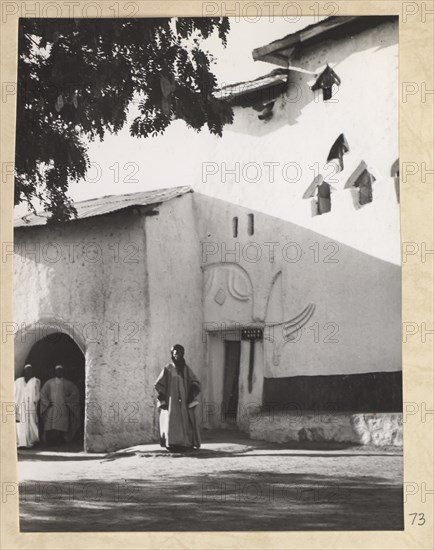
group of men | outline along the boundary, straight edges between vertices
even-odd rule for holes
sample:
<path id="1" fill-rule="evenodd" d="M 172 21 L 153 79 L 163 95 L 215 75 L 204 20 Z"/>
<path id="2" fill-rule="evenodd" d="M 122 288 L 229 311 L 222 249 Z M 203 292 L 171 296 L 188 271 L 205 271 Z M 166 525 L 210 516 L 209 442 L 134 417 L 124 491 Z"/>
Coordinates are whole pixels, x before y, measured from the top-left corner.
<path id="1" fill-rule="evenodd" d="M 42 422 L 43 441 L 51 444 L 71 441 L 79 428 L 80 422 L 80 398 L 77 386 L 72 382 L 64 378 L 64 367 L 60 365 L 55 366 L 55 377 L 49 379 L 40 390 L 40 380 L 34 376 L 32 365 L 28 364 L 24 366 L 24 376 L 15 380 L 17 443 L 17 447 L 31 447 L 39 442 L 39 417 Z M 191 369 L 185 362 L 183 346 L 177 344 L 171 348 L 171 362 L 163 368 L 155 384 L 158 397 L 157 405 L 160 411 L 160 445 L 171 451 L 181 452 L 200 447 L 200 439 L 199 422 L 197 416 L 197 397 L 201 390 L 200 382 Z"/>
<path id="2" fill-rule="evenodd" d="M 36 445 L 40 440 L 39 419 L 42 423 L 42 433 L 43 441 L 48 444 L 57 444 L 72 441 L 80 425 L 80 396 L 77 386 L 72 382 L 64 377 L 64 367 L 58 364 L 55 368 L 55 376 L 48 380 L 40 389 L 40 380 L 34 376 L 32 364 L 27 364 L 24 368 L 24 375 L 15 380 L 16 412 L 16 431 L 18 448 L 30 448 Z"/>

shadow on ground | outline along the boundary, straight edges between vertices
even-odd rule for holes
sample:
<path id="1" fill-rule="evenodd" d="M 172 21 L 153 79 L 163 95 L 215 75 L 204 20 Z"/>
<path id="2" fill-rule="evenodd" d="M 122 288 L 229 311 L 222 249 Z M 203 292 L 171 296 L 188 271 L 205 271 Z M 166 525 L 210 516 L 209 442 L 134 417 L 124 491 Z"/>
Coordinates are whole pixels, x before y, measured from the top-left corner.
<path id="1" fill-rule="evenodd" d="M 271 472 L 242 473 L 238 471 L 223 470 L 217 474 L 177 477 L 175 471 L 172 477 L 151 480 L 133 479 L 115 483 L 88 479 L 71 483 L 44 483 L 28 482 L 20 484 L 20 527 L 23 532 L 100 531 L 242 531 L 361 530 L 403 530 L 403 492 L 401 487 L 374 476 L 357 477 L 270 473 Z"/>

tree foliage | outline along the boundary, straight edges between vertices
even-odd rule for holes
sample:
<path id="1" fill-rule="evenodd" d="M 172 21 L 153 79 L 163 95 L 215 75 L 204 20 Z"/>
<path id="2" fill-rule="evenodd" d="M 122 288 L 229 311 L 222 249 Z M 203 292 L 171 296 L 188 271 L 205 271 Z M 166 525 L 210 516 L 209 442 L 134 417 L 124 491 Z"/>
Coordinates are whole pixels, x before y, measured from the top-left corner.
<path id="1" fill-rule="evenodd" d="M 139 113 L 130 126 L 131 136 L 144 137 L 162 134 L 174 119 L 181 119 L 196 132 L 206 125 L 211 133 L 221 135 L 223 125 L 232 121 L 232 112 L 229 106 L 213 97 L 218 82 L 211 70 L 212 56 L 202 49 L 202 40 L 216 32 L 225 46 L 229 27 L 228 18 L 183 18 L 175 20 L 162 19 L 20 19 L 19 40 L 15 195 L 15 204 L 39 199 L 51 215 L 51 220 L 66 220 L 76 212 L 67 195 L 69 184 L 84 177 L 90 164 L 87 149 L 88 140 L 103 139 L 107 132 L 116 134 L 125 126 L 129 106 L 133 99 L 139 98 Z"/>

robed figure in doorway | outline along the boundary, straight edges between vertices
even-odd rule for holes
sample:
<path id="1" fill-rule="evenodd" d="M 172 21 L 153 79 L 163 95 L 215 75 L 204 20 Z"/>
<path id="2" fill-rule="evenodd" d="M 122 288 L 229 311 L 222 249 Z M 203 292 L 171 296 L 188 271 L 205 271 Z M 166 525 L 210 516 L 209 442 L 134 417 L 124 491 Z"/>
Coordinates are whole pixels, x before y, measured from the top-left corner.
<path id="1" fill-rule="evenodd" d="M 40 397 L 40 380 L 33 375 L 33 369 L 32 365 L 28 364 L 24 368 L 24 376 L 15 380 L 16 418 L 16 425 L 17 447 L 21 447 L 28 448 L 34 446 L 39 440 L 38 415 L 37 409 Z"/>
<path id="2" fill-rule="evenodd" d="M 62 365 L 55 366 L 55 377 L 48 380 L 44 385 L 41 391 L 41 401 L 40 408 L 43 421 L 44 439 L 47 443 L 59 443 L 72 441 L 80 425 L 80 397 L 78 387 L 72 382 L 64 378 L 64 370 Z"/>
<path id="3" fill-rule="evenodd" d="M 176 344 L 171 350 L 172 362 L 164 367 L 157 380 L 155 386 L 158 396 L 158 406 L 160 410 L 160 444 L 170 450 L 181 451 L 200 447 L 200 441 L 199 422 L 197 417 L 198 403 L 196 399 L 201 389 L 199 380 L 185 362 L 183 346 Z"/>

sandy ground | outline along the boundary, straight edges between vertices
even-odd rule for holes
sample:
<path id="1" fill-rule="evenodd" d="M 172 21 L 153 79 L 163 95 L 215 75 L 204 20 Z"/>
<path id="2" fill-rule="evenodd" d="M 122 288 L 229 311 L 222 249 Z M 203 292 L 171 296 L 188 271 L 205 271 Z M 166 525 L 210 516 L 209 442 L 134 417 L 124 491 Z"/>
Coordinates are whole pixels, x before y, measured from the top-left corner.
<path id="1" fill-rule="evenodd" d="M 402 454 L 395 449 L 334 446 L 310 448 L 282 446 L 249 440 L 239 433 L 210 432 L 204 434 L 205 442 L 200 450 L 184 455 L 169 453 L 156 445 L 144 445 L 105 455 L 91 455 L 63 450 L 27 450 L 19 452 L 20 498 L 20 523 L 22 531 L 120 531 L 329 530 L 403 530 Z"/>

